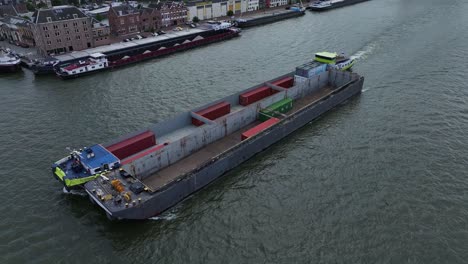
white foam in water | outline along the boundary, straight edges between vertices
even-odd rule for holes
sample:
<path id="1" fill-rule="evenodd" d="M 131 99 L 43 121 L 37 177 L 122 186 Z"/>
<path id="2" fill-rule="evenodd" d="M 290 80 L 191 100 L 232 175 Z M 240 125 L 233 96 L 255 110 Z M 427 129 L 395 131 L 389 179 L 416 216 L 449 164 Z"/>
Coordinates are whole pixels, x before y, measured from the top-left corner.
<path id="1" fill-rule="evenodd" d="M 167 213 L 162 215 L 149 218 L 147 219 L 152 220 L 164 220 L 169 221 L 173 220 L 177 218 L 177 215 L 173 213 Z"/>
<path id="2" fill-rule="evenodd" d="M 367 56 L 371 54 L 376 47 L 376 43 L 372 42 L 367 45 L 361 50 L 355 53 L 354 55 L 350 56 L 350 58 L 358 60 L 361 60 L 367 58 Z"/>
<path id="3" fill-rule="evenodd" d="M 64 194 L 77 195 L 81 196 L 85 196 L 88 194 L 83 190 L 73 190 L 67 191 L 65 187 L 63 187 L 62 191 Z"/>

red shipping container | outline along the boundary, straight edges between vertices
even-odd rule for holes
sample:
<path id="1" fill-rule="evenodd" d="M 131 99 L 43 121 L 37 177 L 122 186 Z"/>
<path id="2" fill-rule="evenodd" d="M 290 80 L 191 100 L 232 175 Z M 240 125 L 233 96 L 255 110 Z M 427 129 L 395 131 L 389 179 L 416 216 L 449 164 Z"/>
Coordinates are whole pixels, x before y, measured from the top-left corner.
<path id="1" fill-rule="evenodd" d="M 271 84 L 285 88 L 289 88 L 293 86 L 294 84 L 294 78 L 292 77 L 288 77 L 281 79 L 274 82 Z"/>
<path id="2" fill-rule="evenodd" d="M 200 110 L 196 112 L 195 113 L 204 117 L 211 120 L 214 120 L 220 117 L 230 113 L 230 104 L 227 102 L 221 102 L 219 103 L 211 106 L 202 110 Z M 192 117 L 192 124 L 196 126 L 200 126 L 204 124 L 205 123 L 201 121 Z"/>
<path id="3" fill-rule="evenodd" d="M 114 154 L 117 158 L 122 159 L 126 158 L 139 152 L 155 145 L 156 141 L 155 134 L 151 131 L 148 131 L 122 141 L 105 148 Z"/>
<path id="4" fill-rule="evenodd" d="M 271 88 L 266 86 L 263 86 L 248 92 L 239 95 L 239 104 L 245 106 L 246 106 L 269 96 L 273 93 Z"/>
<path id="5" fill-rule="evenodd" d="M 241 134 L 241 140 L 244 140 L 253 136 L 263 131 L 272 126 L 280 121 L 280 119 L 276 118 L 271 118 L 266 121 L 248 130 Z"/>

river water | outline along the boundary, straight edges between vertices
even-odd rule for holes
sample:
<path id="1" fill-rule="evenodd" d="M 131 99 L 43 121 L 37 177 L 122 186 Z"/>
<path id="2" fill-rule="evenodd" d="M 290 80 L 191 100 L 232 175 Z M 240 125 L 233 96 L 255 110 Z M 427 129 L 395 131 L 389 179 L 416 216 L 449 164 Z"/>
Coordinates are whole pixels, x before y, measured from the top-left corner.
<path id="1" fill-rule="evenodd" d="M 467 172 L 468 91 L 466 85 L 468 53 L 468 3 L 464 0 L 374 0 L 321 14 L 307 12 L 306 16 L 246 30 L 239 38 L 112 71 L 65 82 L 54 77 L 36 77 L 29 71 L 0 77 L 0 186 L 2 201 L 0 208 L 0 263 L 343 263 L 466 263 L 468 256 L 468 187 Z M 230 172 L 224 177 L 157 218 L 136 222 L 109 222 L 100 209 L 90 204 L 87 197 L 62 193 L 60 184 L 51 177 L 50 164 L 68 153 L 65 147 L 78 147 L 106 141 L 290 71 L 311 58 L 314 51 L 329 50 L 353 54 L 360 59 L 354 70 L 366 77 L 363 95 L 337 108 Z"/>

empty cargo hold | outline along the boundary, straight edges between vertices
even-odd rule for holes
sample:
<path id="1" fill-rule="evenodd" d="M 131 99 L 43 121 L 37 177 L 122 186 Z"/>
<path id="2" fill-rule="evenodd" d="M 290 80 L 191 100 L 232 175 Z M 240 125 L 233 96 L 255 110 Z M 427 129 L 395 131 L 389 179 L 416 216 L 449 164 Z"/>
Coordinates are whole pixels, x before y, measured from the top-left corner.
<path id="1" fill-rule="evenodd" d="M 230 113 L 230 104 L 227 102 L 221 102 L 219 103 L 211 106 L 201 110 L 200 110 L 194 113 L 198 115 L 199 115 L 211 120 L 214 120 L 220 117 Z M 200 126 L 204 124 L 204 122 L 192 117 L 192 124 L 196 126 Z"/>
<path id="2" fill-rule="evenodd" d="M 142 133 L 106 147 L 106 149 L 113 153 L 116 157 L 122 160 L 141 151 L 151 147 L 155 145 L 156 141 L 155 134 L 151 131 L 147 131 Z"/>

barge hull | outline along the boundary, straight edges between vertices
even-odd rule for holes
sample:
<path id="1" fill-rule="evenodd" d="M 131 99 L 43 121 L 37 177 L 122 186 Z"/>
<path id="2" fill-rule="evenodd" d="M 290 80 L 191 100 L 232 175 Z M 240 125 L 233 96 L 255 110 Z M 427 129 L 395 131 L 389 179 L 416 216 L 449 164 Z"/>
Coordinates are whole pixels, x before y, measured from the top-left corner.
<path id="1" fill-rule="evenodd" d="M 312 103 L 284 119 L 278 125 L 271 127 L 266 134 L 254 137 L 245 144 L 240 144 L 216 157 L 208 163 L 198 168 L 190 174 L 164 189 L 154 193 L 150 199 L 144 203 L 138 206 L 115 212 L 111 215 L 104 205 L 97 200 L 95 200 L 106 212 L 108 216 L 113 219 L 146 219 L 152 217 L 161 213 L 178 203 L 193 193 L 201 189 L 220 177 L 225 173 L 239 165 L 253 156 L 277 142 L 318 117 L 354 96 L 360 93 L 362 89 L 364 78 L 360 77 L 359 79 L 337 89 L 331 94 L 316 103 Z M 87 187 L 86 189 L 89 195 L 92 196 Z"/>
<path id="2" fill-rule="evenodd" d="M 345 1 L 333 3 L 331 6 L 320 8 L 310 6 L 309 9 L 309 10 L 319 12 L 323 11 L 327 11 L 333 9 L 342 7 L 357 4 L 363 2 L 370 1 L 368 0 L 343 0 Z"/>
<path id="3" fill-rule="evenodd" d="M 240 28 L 245 28 L 266 24 L 271 23 L 290 18 L 297 17 L 301 16 L 305 14 L 305 11 L 295 12 L 296 11 L 292 12 L 282 13 L 281 14 L 256 18 L 249 20 L 245 22 L 238 22 L 237 26 Z"/>

